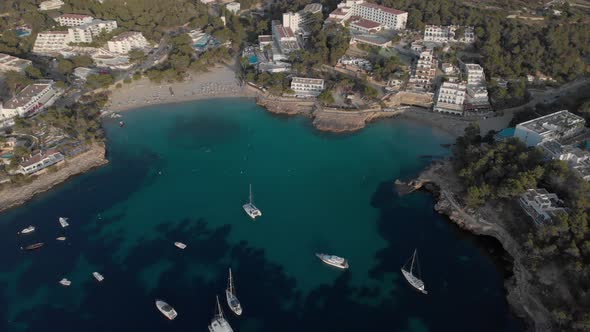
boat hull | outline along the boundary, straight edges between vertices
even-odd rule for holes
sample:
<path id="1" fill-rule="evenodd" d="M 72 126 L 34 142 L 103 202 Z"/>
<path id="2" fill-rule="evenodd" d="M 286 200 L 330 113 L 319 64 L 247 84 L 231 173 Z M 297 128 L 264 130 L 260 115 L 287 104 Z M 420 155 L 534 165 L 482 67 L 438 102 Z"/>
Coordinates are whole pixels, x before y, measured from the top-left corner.
<path id="1" fill-rule="evenodd" d="M 317 257 L 324 263 L 331 266 L 335 267 L 339 269 L 348 269 L 349 267 L 348 261 L 346 260 L 343 261 L 345 262 L 339 263 L 333 262 L 327 259 L 326 259 L 324 254 L 316 254 Z"/>
<path id="2" fill-rule="evenodd" d="M 233 330 L 229 324 L 224 318 L 220 317 L 219 318 L 215 318 L 208 327 L 210 332 L 233 332 Z"/>
<path id="3" fill-rule="evenodd" d="M 228 306 L 236 315 L 240 316 L 242 313 L 242 308 L 240 303 L 236 296 L 232 294 L 229 290 L 226 289 L 226 298 Z"/>
<path id="4" fill-rule="evenodd" d="M 170 305 L 163 301 L 159 300 L 156 301 L 156 306 L 159 311 L 167 318 L 170 320 L 174 320 L 178 315 L 174 308 L 173 309 Z M 168 307 L 168 310 L 166 310 L 166 307 Z"/>
<path id="5" fill-rule="evenodd" d="M 424 283 L 420 280 L 418 279 L 407 271 L 402 268 L 401 271 L 403 275 L 410 285 L 416 289 L 417 290 L 424 294 L 427 294 Z"/>
<path id="6" fill-rule="evenodd" d="M 243 205 L 243 208 L 250 218 L 254 219 L 262 215 L 261 211 L 252 204 L 250 203 L 248 203 Z"/>

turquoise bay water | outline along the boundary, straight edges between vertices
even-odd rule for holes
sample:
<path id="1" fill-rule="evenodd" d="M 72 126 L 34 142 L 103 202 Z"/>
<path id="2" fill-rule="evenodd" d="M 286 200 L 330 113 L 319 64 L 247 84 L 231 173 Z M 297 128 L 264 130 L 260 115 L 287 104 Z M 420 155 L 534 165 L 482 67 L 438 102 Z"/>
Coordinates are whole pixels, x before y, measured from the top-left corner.
<path id="1" fill-rule="evenodd" d="M 223 296 L 228 266 L 233 269 L 238 293 L 244 307 L 244 316 L 237 318 L 224 308 L 235 331 L 474 331 L 522 331 L 521 323 L 511 315 L 504 298 L 502 272 L 487 251 L 496 247 L 456 229 L 433 211 L 433 200 L 426 192 L 400 197 L 393 191 L 393 179 L 413 177 L 433 160 L 450 153 L 439 145 L 453 141 L 450 136 L 420 124 L 397 119 L 381 121 L 352 136 L 320 133 L 311 128 L 308 119 L 273 117 L 247 99 L 229 99 L 150 107 L 124 114 L 125 128 L 106 122 L 110 164 L 77 178 L 19 208 L 0 215 L 0 284 L 0 331 L 50 331 L 49 325 L 67 331 L 205 331 L 214 309 L 215 293 Z M 429 295 L 424 296 L 411 289 L 398 271 L 417 246 Z M 352 268 L 344 272 L 324 265 L 313 255 L 320 251 L 347 257 Z M 255 203 L 264 212 L 262 217 L 252 222 L 240 207 L 248 198 L 248 185 L 252 183 Z M 180 312 L 176 321 L 167 321 L 155 310 L 154 299 L 163 298 Z M 20 246 L 40 241 L 47 245 L 37 252 L 22 252 Z M 38 226 L 34 235 L 18 237 L 15 233 L 30 224 Z M 69 217 L 71 226 L 63 231 L 56 222 L 59 215 Z M 91 277 L 91 271 L 99 271 L 107 278 L 100 285 Z M 68 289 L 57 283 L 63 276 L 73 281 Z M 175 240 L 189 245 L 182 251 L 173 246 Z M 53 239 L 61 235 L 69 237 L 64 244 Z"/>

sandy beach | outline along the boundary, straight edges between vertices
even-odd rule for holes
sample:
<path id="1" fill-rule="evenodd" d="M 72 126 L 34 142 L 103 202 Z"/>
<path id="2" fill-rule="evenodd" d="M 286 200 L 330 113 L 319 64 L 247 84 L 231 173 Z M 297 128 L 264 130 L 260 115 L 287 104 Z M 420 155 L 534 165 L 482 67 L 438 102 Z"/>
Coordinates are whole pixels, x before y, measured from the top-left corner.
<path id="1" fill-rule="evenodd" d="M 208 72 L 202 73 L 191 73 L 189 78 L 185 81 L 181 82 L 167 83 L 155 83 L 146 78 L 141 79 L 128 84 L 124 84 L 122 88 L 113 88 L 111 97 L 106 109 L 109 111 L 116 112 L 152 105 L 173 103 L 203 99 L 230 97 L 246 97 L 254 95 L 245 87 L 240 85 L 240 83 L 235 77 L 235 72 L 230 68 L 226 66 L 217 66 Z"/>

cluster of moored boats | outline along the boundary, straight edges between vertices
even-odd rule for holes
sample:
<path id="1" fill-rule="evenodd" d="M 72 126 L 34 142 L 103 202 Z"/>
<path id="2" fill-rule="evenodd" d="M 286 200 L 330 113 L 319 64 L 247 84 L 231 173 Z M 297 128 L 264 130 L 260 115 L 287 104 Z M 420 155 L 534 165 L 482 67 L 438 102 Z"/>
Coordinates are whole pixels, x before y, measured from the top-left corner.
<path id="1" fill-rule="evenodd" d="M 419 270 L 417 254 L 417 250 L 416 249 L 410 259 L 401 267 L 401 271 L 404 277 L 409 283 L 412 286 L 422 293 L 427 294 L 424 283 L 421 279 Z M 349 267 L 348 261 L 344 258 L 338 256 L 321 253 L 316 253 L 316 256 L 325 263 L 331 266 L 342 269 L 348 269 Z M 253 219 L 262 215 L 261 211 L 253 204 L 252 186 L 250 184 L 250 189 L 249 202 L 243 205 L 244 211 Z"/>
<path id="2" fill-rule="evenodd" d="M 233 332 L 233 330 L 224 316 L 222 308 L 218 296 L 216 296 L 216 303 L 215 314 L 208 326 L 209 332 Z M 242 306 L 236 295 L 234 283 L 231 270 L 231 267 L 229 270 L 228 285 L 225 291 L 227 304 L 231 311 L 240 316 L 242 313 Z M 170 320 L 175 319 L 178 315 L 177 311 L 172 306 L 161 299 L 158 299 L 154 302 L 157 308 L 164 316 Z"/>
<path id="3" fill-rule="evenodd" d="M 23 250 L 31 251 L 36 250 L 44 246 L 46 244 L 43 242 L 38 242 L 20 248 Z M 18 234 L 25 235 L 33 233 L 36 229 L 36 227 L 31 225 L 18 232 Z M 59 217 L 58 219 L 59 225 L 63 228 L 69 227 L 68 218 L 63 217 Z M 92 275 L 98 282 L 102 282 L 104 280 L 104 276 L 98 272 L 93 272 Z M 62 285 L 66 287 L 70 286 L 72 283 L 69 279 L 63 278 L 58 282 Z M 65 241 L 67 237 L 61 236 L 56 238 L 57 241 Z"/>

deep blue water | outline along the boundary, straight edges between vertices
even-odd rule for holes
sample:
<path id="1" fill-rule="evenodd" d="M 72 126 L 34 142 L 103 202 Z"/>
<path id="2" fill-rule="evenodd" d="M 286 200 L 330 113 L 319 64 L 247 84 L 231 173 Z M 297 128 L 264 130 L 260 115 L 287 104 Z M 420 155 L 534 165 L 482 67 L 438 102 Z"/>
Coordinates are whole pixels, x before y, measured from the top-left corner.
<path id="1" fill-rule="evenodd" d="M 229 99 L 150 107 L 124 113 L 125 128 L 106 122 L 110 164 L 76 178 L 18 208 L 0 215 L 0 331 L 205 331 L 214 311 L 215 294 L 223 295 L 229 265 L 235 273 L 237 293 L 244 307 L 243 317 L 234 317 L 223 302 L 226 315 L 236 331 L 523 331 L 523 326 L 509 311 L 503 287 L 503 273 L 497 243 L 462 232 L 433 210 L 433 197 L 421 192 L 398 198 L 392 183 L 397 178 L 411 178 L 432 161 L 450 153 L 439 145 L 453 141 L 446 134 L 420 124 L 397 119 L 380 121 L 353 135 L 335 135 L 316 132 L 305 118 L 273 117 L 246 99 Z M 410 288 L 398 271 L 416 247 L 419 251 L 422 274 L 429 292 L 426 297 Z M 314 252 L 328 252 L 349 258 L 351 268 L 345 272 L 325 266 L 315 258 Z M 255 201 L 264 214 L 253 223 L 240 208 L 247 199 L 249 183 L 253 185 Z M 153 304 L 158 297 L 174 306 L 180 315 L 175 321 L 166 321 Z M 47 244 L 37 252 L 23 252 L 19 247 L 39 241 Z M 15 233 L 32 223 L 38 230 L 30 236 L 19 236 Z M 70 227 L 61 230 L 56 219 L 60 216 L 70 217 Z M 91 271 L 99 271 L 107 278 L 100 285 L 91 277 Z M 57 283 L 64 276 L 73 282 L 68 289 Z M 172 245 L 177 240 L 189 245 L 183 252 Z M 60 235 L 68 236 L 65 242 L 54 241 Z"/>

